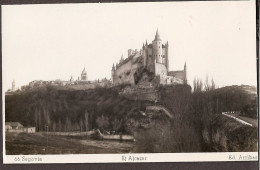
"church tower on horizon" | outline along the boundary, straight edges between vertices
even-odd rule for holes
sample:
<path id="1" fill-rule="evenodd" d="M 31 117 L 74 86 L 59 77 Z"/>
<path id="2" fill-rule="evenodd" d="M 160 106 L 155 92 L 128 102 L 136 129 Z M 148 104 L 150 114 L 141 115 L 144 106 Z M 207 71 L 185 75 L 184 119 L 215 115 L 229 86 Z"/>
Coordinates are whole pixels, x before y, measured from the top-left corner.
<path id="1" fill-rule="evenodd" d="M 87 81 L 87 74 L 85 68 L 85 66 L 81 74 L 81 81 Z"/>

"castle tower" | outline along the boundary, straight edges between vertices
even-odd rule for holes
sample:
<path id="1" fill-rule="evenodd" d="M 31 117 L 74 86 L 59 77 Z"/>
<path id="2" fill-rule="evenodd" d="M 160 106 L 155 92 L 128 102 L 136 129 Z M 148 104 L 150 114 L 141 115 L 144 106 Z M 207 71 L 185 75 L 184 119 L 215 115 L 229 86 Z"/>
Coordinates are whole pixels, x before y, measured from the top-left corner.
<path id="1" fill-rule="evenodd" d="M 147 48 L 147 44 L 146 46 L 143 42 L 142 53 L 143 54 L 141 54 L 143 58 L 143 66 L 146 67 L 147 65 L 147 50 L 146 52 Z M 146 41 L 146 43 L 147 43 L 147 42 Z"/>
<path id="2" fill-rule="evenodd" d="M 168 73 L 169 69 L 169 58 L 168 60 L 169 52 L 169 47 L 168 49 L 169 45 L 168 40 L 167 43 L 165 45 L 165 63 L 167 70 Z"/>
<path id="3" fill-rule="evenodd" d="M 122 53 L 119 63 L 122 63 L 124 60 L 123 54 Z"/>
<path id="4" fill-rule="evenodd" d="M 156 62 L 157 63 L 163 63 L 163 58 L 162 45 L 162 41 L 159 34 L 158 29 L 157 29 L 154 41 L 152 42 L 153 46 L 153 55 Z"/>
<path id="5" fill-rule="evenodd" d="M 15 88 L 15 81 L 13 79 L 12 85 L 12 89 L 14 92 Z"/>
<path id="6" fill-rule="evenodd" d="M 73 81 L 73 76 L 71 76 L 70 80 L 71 84 L 74 80 Z"/>
<path id="7" fill-rule="evenodd" d="M 81 80 L 83 81 L 87 81 L 87 74 L 85 68 L 85 66 L 81 74 Z"/>
<path id="8" fill-rule="evenodd" d="M 112 67 L 111 74 L 111 78 L 113 84 L 114 80 L 115 69 L 114 62 Z"/>
<path id="9" fill-rule="evenodd" d="M 187 68 L 186 63 L 185 61 L 184 68 L 184 84 L 187 84 Z"/>

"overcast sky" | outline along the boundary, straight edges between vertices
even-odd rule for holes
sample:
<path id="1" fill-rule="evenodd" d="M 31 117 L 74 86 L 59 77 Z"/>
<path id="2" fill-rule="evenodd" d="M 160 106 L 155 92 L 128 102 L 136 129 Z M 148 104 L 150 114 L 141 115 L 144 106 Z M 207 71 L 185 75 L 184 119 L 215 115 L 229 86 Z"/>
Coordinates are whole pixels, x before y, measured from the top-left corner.
<path id="1" fill-rule="evenodd" d="M 2 6 L 2 36 L 3 68 L 3 89 L 6 90 L 11 87 L 12 80 L 15 80 L 17 86 L 25 85 L 34 80 L 69 80 L 72 75 L 76 80 L 85 66 L 90 81 L 106 77 L 111 79 L 111 70 L 112 64 L 118 62 L 122 54 L 126 57 L 128 49 L 141 49 L 142 45 L 146 40 L 150 43 L 154 38 L 157 27 L 163 42 L 169 41 L 169 54 L 170 70 L 182 70 L 185 61 L 187 62 L 188 76 L 188 81 L 191 85 L 194 77 L 205 79 L 206 75 L 213 78 L 218 86 L 247 84 L 256 86 L 256 58 L 255 5 L 254 1 L 233 1 L 211 2 L 171 2 L 149 3 L 110 3 L 88 4 L 14 5 Z"/>

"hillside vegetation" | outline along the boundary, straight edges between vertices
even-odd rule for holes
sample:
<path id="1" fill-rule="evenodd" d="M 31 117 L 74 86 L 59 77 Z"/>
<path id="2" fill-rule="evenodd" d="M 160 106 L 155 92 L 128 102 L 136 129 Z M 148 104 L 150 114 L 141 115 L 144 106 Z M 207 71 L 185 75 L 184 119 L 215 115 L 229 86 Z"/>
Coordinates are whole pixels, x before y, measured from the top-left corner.
<path id="1" fill-rule="evenodd" d="M 6 121 L 18 121 L 25 126 L 36 126 L 38 131 L 46 131 L 47 125 L 49 131 L 87 131 L 98 128 L 113 131 L 117 133 L 131 134 L 135 136 L 136 140 L 134 148 L 134 152 L 190 152 L 213 151 L 255 151 L 257 144 L 257 135 L 255 135 L 257 128 L 250 128 L 246 126 L 240 127 L 238 122 L 233 122 L 232 125 L 238 128 L 231 128 L 230 122 L 221 116 L 221 112 L 226 111 L 239 111 L 252 117 L 257 117 L 256 104 L 256 99 L 254 94 L 249 93 L 241 88 L 225 88 L 215 89 L 214 83 L 203 83 L 199 80 L 194 80 L 194 91 L 191 93 L 191 87 L 187 85 L 163 86 L 156 87 L 160 94 L 160 99 L 158 103 L 142 100 L 131 100 L 118 93 L 128 86 L 123 85 L 110 88 L 102 87 L 93 89 L 83 90 L 62 89 L 57 86 L 48 86 L 5 96 Z M 157 113 L 142 115 L 145 112 L 146 106 L 159 105 L 168 109 L 174 117 L 170 119 Z M 247 141 L 245 138 L 246 134 L 250 136 Z M 232 143 L 233 140 L 237 144 Z"/>
<path id="2" fill-rule="evenodd" d="M 130 133 L 127 129 L 125 121 L 130 117 L 134 117 L 138 110 L 144 110 L 146 105 L 150 102 L 142 101 L 131 101 L 123 97 L 118 95 L 118 91 L 124 86 L 120 86 L 113 88 L 100 88 L 85 90 L 62 90 L 57 87 L 51 86 L 47 86 L 27 92 L 27 91 L 20 93 L 6 96 L 6 121 L 19 121 L 25 126 L 36 126 L 38 131 L 45 131 L 47 126 L 49 127 L 49 131 L 87 131 L 91 129 L 102 128 L 109 130 L 115 130 Z"/>

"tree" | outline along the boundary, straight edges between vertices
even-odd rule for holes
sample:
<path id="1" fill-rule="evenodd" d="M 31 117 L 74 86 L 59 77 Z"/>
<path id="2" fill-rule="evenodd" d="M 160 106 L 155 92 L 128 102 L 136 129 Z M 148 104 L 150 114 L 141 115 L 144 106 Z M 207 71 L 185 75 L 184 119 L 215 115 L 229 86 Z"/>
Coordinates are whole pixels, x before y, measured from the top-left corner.
<path id="1" fill-rule="evenodd" d="M 80 117 L 80 124 L 79 122 L 80 126 L 80 131 L 82 132 L 83 131 L 83 127 L 84 125 L 82 119 Z"/>
<path id="2" fill-rule="evenodd" d="M 72 127 L 71 129 L 71 120 L 67 117 L 66 117 L 65 130 L 67 132 L 71 131 Z"/>
<path id="3" fill-rule="evenodd" d="M 62 126 L 60 118 L 58 121 L 58 131 L 61 132 L 62 130 Z"/>
<path id="4" fill-rule="evenodd" d="M 54 131 L 55 133 L 57 126 L 56 128 L 56 123 L 57 122 L 53 121 L 52 126 L 52 131 Z"/>
<path id="5" fill-rule="evenodd" d="M 194 93 L 199 92 L 203 91 L 202 90 L 202 86 L 203 86 L 202 80 L 201 80 L 197 78 L 196 77 L 193 81 L 193 85 L 194 91 L 193 89 Z"/>
<path id="6" fill-rule="evenodd" d="M 88 131 L 89 130 L 88 125 L 88 119 L 89 121 L 88 115 L 89 115 L 87 111 L 85 111 L 85 130 Z"/>
<path id="7" fill-rule="evenodd" d="M 109 121 L 108 117 L 102 115 L 102 116 L 97 118 L 96 122 L 99 128 L 103 128 L 104 129 L 108 128 L 109 124 Z"/>
<path id="8" fill-rule="evenodd" d="M 35 124 L 37 130 L 39 128 L 38 123 L 38 109 L 35 109 L 35 114 L 34 112 L 35 120 Z"/>
<path id="9" fill-rule="evenodd" d="M 113 128 L 113 130 L 115 130 L 117 134 L 117 131 L 121 128 L 122 124 L 122 120 L 116 119 L 112 122 Z"/>

